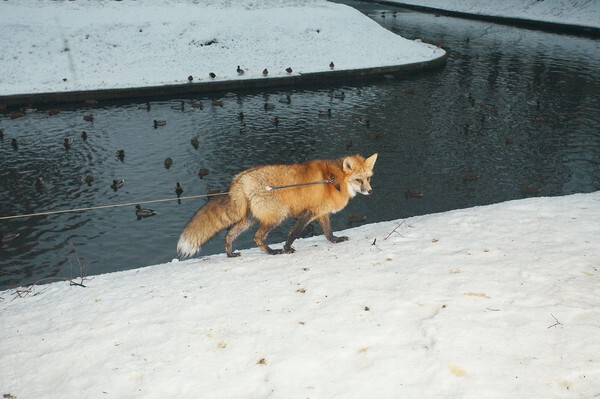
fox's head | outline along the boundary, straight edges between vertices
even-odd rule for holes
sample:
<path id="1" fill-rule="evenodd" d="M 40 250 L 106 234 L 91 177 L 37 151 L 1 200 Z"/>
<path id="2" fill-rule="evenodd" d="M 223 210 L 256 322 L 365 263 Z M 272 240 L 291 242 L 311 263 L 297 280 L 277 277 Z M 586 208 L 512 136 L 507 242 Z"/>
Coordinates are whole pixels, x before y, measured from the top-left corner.
<path id="1" fill-rule="evenodd" d="M 358 193 L 365 195 L 371 194 L 372 190 L 370 183 L 370 179 L 373 174 L 373 168 L 377 158 L 378 154 L 374 154 L 365 159 L 359 155 L 347 156 L 343 161 L 343 170 L 346 175 L 346 179 L 345 179 L 350 197 L 354 197 Z"/>

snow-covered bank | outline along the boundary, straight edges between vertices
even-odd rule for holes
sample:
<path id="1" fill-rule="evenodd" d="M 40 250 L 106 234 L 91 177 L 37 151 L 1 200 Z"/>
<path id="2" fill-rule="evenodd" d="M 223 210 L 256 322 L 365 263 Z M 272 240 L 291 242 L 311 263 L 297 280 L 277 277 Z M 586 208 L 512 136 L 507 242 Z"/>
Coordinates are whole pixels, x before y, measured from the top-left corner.
<path id="1" fill-rule="evenodd" d="M 543 1 L 537 0 L 524 1 L 520 0 L 430 0 L 384 0 L 387 2 L 418 6 L 476 15 L 518 19 L 595 28 L 600 28 L 600 3 L 595 0 L 547 0 Z"/>
<path id="2" fill-rule="evenodd" d="M 132 2 L 100 1 L 84 1 L 68 2 L 23 0 L 0 2 L 0 46 L 3 50 L 0 55 L 3 72 L 0 82 L 0 95 L 140 87 L 174 84 L 188 84 L 188 75 L 193 77 L 193 83 L 226 80 L 278 77 L 313 72 L 328 72 L 333 61 L 335 71 L 417 63 L 440 58 L 445 54 L 443 50 L 431 45 L 405 39 L 389 31 L 351 7 L 319 0 L 288 0 L 247 2 L 243 0 L 198 2 L 181 0 Z M 241 76 L 237 70 L 238 66 L 245 72 Z M 208 73 L 217 75 L 213 80 Z M 268 76 L 262 75 L 266 67 Z"/>
<path id="3" fill-rule="evenodd" d="M 0 394 L 18 398 L 63 397 L 110 398 L 259 398 L 335 398 L 449 397 L 472 398 L 594 398 L 600 394 L 600 192 L 552 198 L 535 198 L 363 226 L 345 232 L 351 241 L 332 245 L 321 236 L 298 241 L 295 255 L 267 256 L 255 250 L 244 251 L 241 258 L 229 259 L 222 255 L 97 276 L 84 288 L 58 283 L 36 288 L 37 295 L 18 298 L 10 291 L 1 292 L 0 313 L 3 327 L 0 333 Z"/>

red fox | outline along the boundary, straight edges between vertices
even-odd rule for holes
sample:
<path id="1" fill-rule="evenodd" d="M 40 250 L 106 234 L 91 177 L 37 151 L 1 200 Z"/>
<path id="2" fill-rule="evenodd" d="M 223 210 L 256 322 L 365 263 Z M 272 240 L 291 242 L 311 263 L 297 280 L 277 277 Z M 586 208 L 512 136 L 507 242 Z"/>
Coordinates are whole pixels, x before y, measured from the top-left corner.
<path id="1" fill-rule="evenodd" d="M 324 234 L 329 241 L 336 243 L 348 240 L 345 236 L 333 236 L 328 215 L 342 210 L 357 193 L 368 195 L 372 192 L 370 181 L 378 154 L 374 154 L 365 159 L 359 155 L 353 155 L 334 160 L 314 160 L 299 164 L 285 165 L 270 165 L 260 166 L 243 171 L 234 177 L 227 194 L 212 199 L 199 209 L 185 227 L 178 241 L 177 248 L 180 257 L 187 258 L 198 252 L 201 246 L 220 231 L 232 225 L 225 238 L 225 250 L 228 257 L 240 256 L 240 252 L 233 252 L 232 243 L 242 232 L 247 230 L 257 219 L 260 225 L 254 237 L 254 241 L 260 249 L 268 254 L 293 253 L 292 243 L 310 222 L 317 219 Z M 297 219 L 282 249 L 272 249 L 265 242 L 268 232 L 289 217 Z"/>

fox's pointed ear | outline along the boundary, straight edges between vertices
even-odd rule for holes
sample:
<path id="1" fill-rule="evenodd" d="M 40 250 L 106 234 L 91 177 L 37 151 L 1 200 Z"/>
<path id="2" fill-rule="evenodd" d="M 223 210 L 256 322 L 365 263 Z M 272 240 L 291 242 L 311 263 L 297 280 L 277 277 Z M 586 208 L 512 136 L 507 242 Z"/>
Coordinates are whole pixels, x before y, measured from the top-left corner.
<path id="1" fill-rule="evenodd" d="M 378 156 L 377 152 L 366 159 L 364 163 L 365 167 L 371 169 L 373 168 Z"/>
<path id="2" fill-rule="evenodd" d="M 356 165 L 355 161 L 353 157 L 345 157 L 343 161 L 343 171 L 347 172 L 352 170 L 355 169 Z"/>

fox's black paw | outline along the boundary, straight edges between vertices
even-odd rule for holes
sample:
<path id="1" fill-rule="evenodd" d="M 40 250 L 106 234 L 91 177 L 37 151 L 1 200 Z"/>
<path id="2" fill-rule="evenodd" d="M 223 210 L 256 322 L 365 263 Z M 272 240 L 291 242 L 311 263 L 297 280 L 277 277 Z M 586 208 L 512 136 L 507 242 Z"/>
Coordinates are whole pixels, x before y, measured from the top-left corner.
<path id="1" fill-rule="evenodd" d="M 242 255 L 241 254 L 240 252 L 232 252 L 234 253 L 229 253 L 226 255 L 230 258 L 238 257 Z"/>
<path id="2" fill-rule="evenodd" d="M 296 250 L 292 247 L 288 247 L 290 248 L 283 247 L 285 248 L 274 250 L 270 250 L 268 253 L 271 255 L 285 254 L 294 253 L 295 251 Z"/>
<path id="3" fill-rule="evenodd" d="M 333 236 L 330 242 L 337 243 L 349 240 L 350 239 L 346 236 Z"/>

